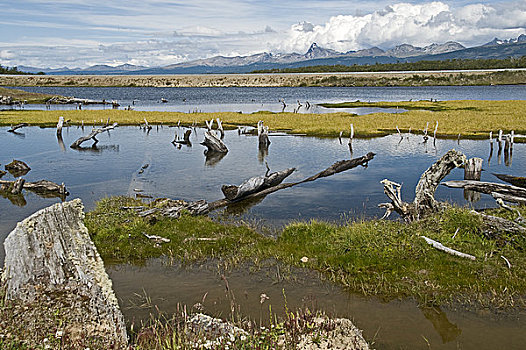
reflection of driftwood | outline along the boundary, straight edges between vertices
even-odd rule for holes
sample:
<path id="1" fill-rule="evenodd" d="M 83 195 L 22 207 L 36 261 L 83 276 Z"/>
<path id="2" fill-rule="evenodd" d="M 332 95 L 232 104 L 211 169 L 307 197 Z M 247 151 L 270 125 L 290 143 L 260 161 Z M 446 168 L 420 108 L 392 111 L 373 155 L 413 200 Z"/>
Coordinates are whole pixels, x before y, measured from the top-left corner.
<path id="1" fill-rule="evenodd" d="M 190 139 L 190 138 L 192 131 L 189 129 L 185 131 L 183 138 L 183 140 L 178 140 L 177 138 L 177 134 L 176 132 L 176 136 L 172 142 L 173 143 L 181 144 L 185 145 L 192 146 Z"/>
<path id="2" fill-rule="evenodd" d="M 95 144 L 91 145 L 93 146 L 87 147 L 79 147 L 74 150 L 81 152 L 94 153 L 101 153 L 104 151 L 117 152 L 121 151 L 119 145 L 107 145 L 99 146 Z"/>
<path id="3" fill-rule="evenodd" d="M 81 137 L 74 142 L 70 147 L 76 149 L 76 148 L 80 148 L 80 145 L 84 142 L 93 139 L 94 143 L 93 145 L 97 145 L 98 141 L 95 137 L 100 133 L 111 130 L 118 126 L 118 125 L 119 124 L 115 123 L 113 125 L 100 128 L 94 128 L 89 135 Z"/>
<path id="4" fill-rule="evenodd" d="M 279 184 L 287 177 L 295 171 L 295 168 L 290 168 L 285 170 L 272 173 L 261 176 L 251 178 L 243 182 L 240 186 L 228 185 L 223 185 L 221 189 L 226 198 L 231 201 L 239 200 L 239 199 L 248 195 L 254 193 L 261 191 L 267 188 L 275 186 Z"/>
<path id="5" fill-rule="evenodd" d="M 2 197 L 8 199 L 12 204 L 16 206 L 21 207 L 25 206 L 27 203 L 22 193 L 15 195 L 7 191 L 3 191 L 1 184 L 0 186 L 0 197 Z"/>
<path id="6" fill-rule="evenodd" d="M 428 169 L 422 175 L 415 189 L 415 200 L 411 203 L 404 202 L 401 198 L 401 185 L 385 179 L 381 182 L 384 184 L 384 192 L 392 202 L 390 203 L 382 203 L 378 206 L 386 209 L 385 219 L 393 210 L 398 213 L 407 221 L 417 220 L 430 213 L 436 212 L 443 208 L 446 204 L 438 202 L 434 197 L 434 194 L 438 185 L 443 178 L 449 174 L 451 170 L 462 165 L 465 160 L 465 156 L 462 153 L 455 150 L 450 150 Z"/>
<path id="7" fill-rule="evenodd" d="M 498 193 L 500 194 L 526 198 L 526 189 L 516 186 L 496 183 L 479 181 L 469 180 L 458 180 L 454 181 L 448 181 L 441 184 L 451 188 L 462 188 L 471 190 L 487 194 Z"/>
<path id="8" fill-rule="evenodd" d="M 429 320 L 432 324 L 435 330 L 440 336 L 444 344 L 450 342 L 454 340 L 461 335 L 462 331 L 457 325 L 448 320 L 447 315 L 438 307 L 433 307 L 419 306 L 420 309 L 425 318 Z"/>
<path id="9" fill-rule="evenodd" d="M 66 188 L 64 184 L 59 185 L 53 182 L 46 180 L 41 180 L 36 182 L 26 182 L 22 183 L 22 187 L 19 187 L 31 191 L 43 193 L 48 192 L 56 193 L 60 195 L 70 195 Z M 5 186 L 8 188 L 15 188 L 17 184 L 17 181 L 21 180 L 21 178 L 14 181 L 10 181 L 0 180 L 0 185 Z"/>
<path id="10" fill-rule="evenodd" d="M 207 147 L 207 152 L 211 152 L 226 153 L 228 152 L 228 149 L 221 139 L 220 139 L 214 131 L 210 130 L 206 131 L 204 135 L 205 139 L 204 140 L 201 144 Z"/>
<path id="11" fill-rule="evenodd" d="M 0 182 L 1 186 L 0 187 L 0 191 L 4 191 L 11 194 L 16 195 L 20 194 L 22 190 L 25 181 L 23 178 L 19 178 L 14 181 L 4 181 Z"/>
<path id="12" fill-rule="evenodd" d="M 213 152 L 209 152 L 205 150 L 205 165 L 210 167 L 214 167 L 216 165 L 226 156 L 226 153 Z"/>
<path id="13" fill-rule="evenodd" d="M 25 162 L 17 160 L 13 160 L 12 162 L 6 165 L 5 164 L 5 169 L 15 177 L 23 176 L 24 175 L 28 173 L 31 169 Z"/>
<path id="14" fill-rule="evenodd" d="M 11 127 L 8 131 L 9 132 L 14 133 L 17 129 L 28 126 L 28 124 L 26 123 L 21 123 Z"/>
<path id="15" fill-rule="evenodd" d="M 463 253 L 445 246 L 439 242 L 431 239 L 425 236 L 421 236 L 427 243 L 435 248 L 435 249 L 448 253 L 448 254 L 472 260 L 473 260 L 477 259 L 472 255 Z"/>
<path id="16" fill-rule="evenodd" d="M 515 186 L 520 187 L 526 188 L 526 177 L 513 176 L 504 174 L 497 174 L 493 173 L 494 177 L 495 176 L 501 180 L 511 184 Z"/>

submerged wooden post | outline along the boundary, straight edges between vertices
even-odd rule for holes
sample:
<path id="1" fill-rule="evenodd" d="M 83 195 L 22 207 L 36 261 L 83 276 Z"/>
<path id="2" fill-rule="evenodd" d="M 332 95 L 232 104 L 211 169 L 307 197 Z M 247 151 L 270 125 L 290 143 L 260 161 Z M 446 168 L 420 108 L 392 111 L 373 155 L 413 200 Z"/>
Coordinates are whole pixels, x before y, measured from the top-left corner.
<path id="1" fill-rule="evenodd" d="M 464 180 L 475 180 L 479 181 L 481 177 L 481 173 L 482 169 L 483 159 L 475 157 L 476 158 L 471 158 L 466 161 L 464 167 Z M 479 201 L 481 197 L 480 193 L 468 189 L 464 189 L 464 198 L 470 202 L 474 202 Z"/>
<path id="2" fill-rule="evenodd" d="M 270 141 L 268 136 L 269 128 L 264 126 L 264 121 L 260 120 L 257 125 L 258 137 L 259 148 L 267 148 L 267 150 L 271 142 Z"/>

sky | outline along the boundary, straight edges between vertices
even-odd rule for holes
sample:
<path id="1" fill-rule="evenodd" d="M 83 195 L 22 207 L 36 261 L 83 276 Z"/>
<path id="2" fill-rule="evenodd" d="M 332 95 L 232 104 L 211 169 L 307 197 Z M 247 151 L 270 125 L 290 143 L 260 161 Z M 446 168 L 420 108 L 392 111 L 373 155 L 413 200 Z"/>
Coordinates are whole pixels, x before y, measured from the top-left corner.
<path id="1" fill-rule="evenodd" d="M 77 67 L 83 68 L 97 64 L 119 65 L 130 64 L 151 67 L 162 66 L 220 55 L 227 56 L 249 55 L 264 52 L 280 53 L 305 52 L 314 41 L 320 46 L 343 52 L 368 48 L 375 46 L 386 49 L 405 43 L 418 46 L 455 41 L 469 47 L 483 44 L 497 37 L 501 39 L 515 38 L 526 33 L 526 0 L 511 0 L 475 1 L 469 0 L 433 1 L 296 0 L 86 0 L 3 0 L 0 21 L 0 65 L 12 67 L 22 65 L 42 68 Z"/>

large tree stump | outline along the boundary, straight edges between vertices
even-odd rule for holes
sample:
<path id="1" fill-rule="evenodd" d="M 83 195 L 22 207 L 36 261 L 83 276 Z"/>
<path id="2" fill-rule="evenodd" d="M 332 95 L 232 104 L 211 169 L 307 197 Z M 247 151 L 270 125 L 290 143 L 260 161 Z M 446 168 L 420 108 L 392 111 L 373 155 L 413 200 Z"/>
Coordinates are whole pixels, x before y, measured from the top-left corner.
<path id="1" fill-rule="evenodd" d="M 391 199 L 391 203 L 382 203 L 378 206 L 386 209 L 386 213 L 383 217 L 387 217 L 392 211 L 396 211 L 407 221 L 417 220 L 430 213 L 436 212 L 443 208 L 444 204 L 437 201 L 434 196 L 437 187 L 442 179 L 449 174 L 451 170 L 462 165 L 466 159 L 465 155 L 455 150 L 450 150 L 429 168 L 423 173 L 415 189 L 415 200 L 411 203 L 404 202 L 401 198 L 401 185 L 385 179 L 381 182 L 384 184 L 384 193 Z"/>
<path id="2" fill-rule="evenodd" d="M 204 140 L 201 144 L 207 147 L 206 153 L 207 152 L 227 153 L 228 149 L 224 143 L 213 130 L 210 130 L 204 133 Z"/>
<path id="3" fill-rule="evenodd" d="M 97 339 L 103 339 L 105 344 L 112 345 L 116 349 L 127 345 L 127 338 L 124 320 L 112 288 L 112 283 L 104 269 L 104 265 L 83 223 L 83 204 L 79 198 L 69 202 L 56 204 L 35 213 L 18 224 L 5 240 L 4 245 L 6 253 L 4 270 L 1 280 L 5 287 L 7 299 L 36 306 L 45 304 L 47 313 L 49 307 L 59 309 L 69 304 L 68 317 L 64 325 L 64 336 Z M 35 318 L 35 311 L 33 307 L 26 311 Z"/>

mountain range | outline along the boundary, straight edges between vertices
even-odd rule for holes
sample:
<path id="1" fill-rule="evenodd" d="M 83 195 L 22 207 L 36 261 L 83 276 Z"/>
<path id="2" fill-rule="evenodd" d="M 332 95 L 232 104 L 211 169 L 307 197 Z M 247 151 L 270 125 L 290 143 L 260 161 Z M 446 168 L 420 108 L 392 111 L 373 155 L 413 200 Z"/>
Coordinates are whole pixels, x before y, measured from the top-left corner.
<path id="1" fill-rule="evenodd" d="M 381 63 L 412 62 L 423 60 L 472 59 L 501 59 L 526 55 L 526 34 L 513 39 L 501 40 L 496 38 L 484 45 L 467 48 L 457 42 L 436 43 L 423 47 L 414 46 L 409 44 L 402 44 L 388 50 L 383 50 L 377 47 L 355 51 L 341 52 L 321 47 L 314 42 L 304 54 L 295 53 L 275 54 L 265 52 L 248 56 L 238 56 L 232 57 L 218 56 L 159 67 L 150 68 L 126 64 L 118 66 L 97 65 L 82 69 L 70 69 L 66 67 L 55 69 L 46 69 L 22 66 L 18 66 L 18 70 L 33 73 L 41 72 L 60 75 L 71 74 L 79 75 L 83 74 L 106 75 L 131 74 L 193 74 L 216 73 L 246 73 L 256 70 L 293 68 L 320 65 L 357 65 Z"/>

